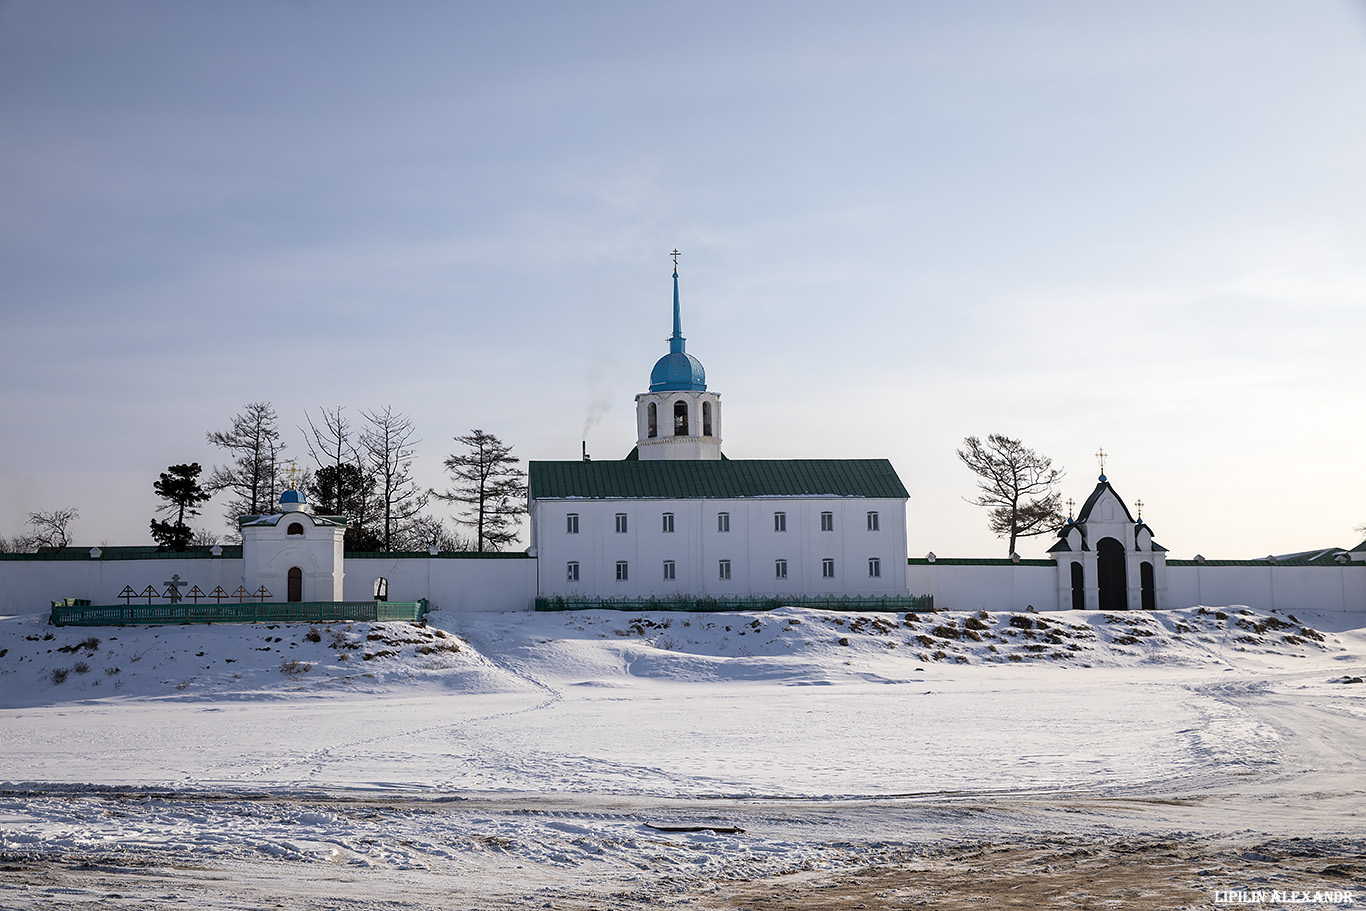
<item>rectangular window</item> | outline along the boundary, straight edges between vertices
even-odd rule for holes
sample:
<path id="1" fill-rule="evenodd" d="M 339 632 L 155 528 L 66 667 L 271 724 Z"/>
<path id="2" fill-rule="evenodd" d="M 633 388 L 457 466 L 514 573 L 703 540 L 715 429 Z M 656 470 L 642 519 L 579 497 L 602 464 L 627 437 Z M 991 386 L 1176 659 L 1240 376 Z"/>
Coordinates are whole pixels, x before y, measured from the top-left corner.
<path id="1" fill-rule="evenodd" d="M 675 561 L 671 560 L 663 561 L 663 580 L 675 580 Z"/>
<path id="2" fill-rule="evenodd" d="M 826 532 L 833 532 L 833 513 L 829 511 L 822 511 L 820 518 L 820 523 L 821 531 Z"/>
<path id="3" fill-rule="evenodd" d="M 617 513 L 615 516 L 615 527 L 616 533 L 627 533 L 627 514 L 623 513 Z"/>
<path id="4" fill-rule="evenodd" d="M 674 514 L 670 512 L 662 513 L 662 529 L 663 533 L 671 533 L 675 532 Z"/>
<path id="5" fill-rule="evenodd" d="M 580 578 L 580 569 L 578 561 L 571 561 L 567 563 L 567 581 L 572 582 L 578 582 Z"/>
<path id="6" fill-rule="evenodd" d="M 822 578 L 835 578 L 835 560 L 828 558 L 822 560 Z"/>
<path id="7" fill-rule="evenodd" d="M 726 533 L 730 531 L 730 516 L 728 512 L 719 512 L 717 518 L 718 532 L 722 533 Z"/>
<path id="8" fill-rule="evenodd" d="M 869 558 L 868 563 L 869 576 L 875 578 L 881 577 L 880 558 L 875 557 L 873 558 Z"/>
<path id="9" fill-rule="evenodd" d="M 719 578 L 722 580 L 729 580 L 731 577 L 731 560 L 719 560 Z"/>
<path id="10" fill-rule="evenodd" d="M 867 530 L 874 532 L 879 531 L 879 516 L 877 511 L 869 511 L 867 514 Z"/>
<path id="11" fill-rule="evenodd" d="M 786 579 L 788 575 L 788 565 L 786 559 L 779 559 L 775 561 L 775 578 L 780 580 L 782 579 Z"/>
<path id="12" fill-rule="evenodd" d="M 786 517 L 785 512 L 774 512 L 774 528 L 775 532 L 785 532 L 787 528 Z"/>
<path id="13" fill-rule="evenodd" d="M 567 534 L 579 534 L 579 515 L 576 513 L 571 513 L 567 515 Z"/>
<path id="14" fill-rule="evenodd" d="M 628 581 L 628 561 L 616 561 L 616 581 Z"/>

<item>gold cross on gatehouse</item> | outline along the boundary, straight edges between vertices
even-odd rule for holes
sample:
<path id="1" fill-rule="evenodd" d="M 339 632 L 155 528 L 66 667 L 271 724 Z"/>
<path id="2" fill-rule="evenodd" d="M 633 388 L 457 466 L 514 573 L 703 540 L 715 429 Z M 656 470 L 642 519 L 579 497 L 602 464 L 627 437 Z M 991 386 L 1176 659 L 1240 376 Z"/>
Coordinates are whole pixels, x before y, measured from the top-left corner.
<path id="1" fill-rule="evenodd" d="M 1103 475 L 1105 471 L 1105 463 L 1107 456 L 1102 446 L 1095 455 L 1098 459 L 1101 474 Z"/>
<path id="2" fill-rule="evenodd" d="M 292 460 L 287 471 L 290 477 L 289 484 L 290 489 L 296 489 L 296 482 L 299 471 L 296 461 Z"/>

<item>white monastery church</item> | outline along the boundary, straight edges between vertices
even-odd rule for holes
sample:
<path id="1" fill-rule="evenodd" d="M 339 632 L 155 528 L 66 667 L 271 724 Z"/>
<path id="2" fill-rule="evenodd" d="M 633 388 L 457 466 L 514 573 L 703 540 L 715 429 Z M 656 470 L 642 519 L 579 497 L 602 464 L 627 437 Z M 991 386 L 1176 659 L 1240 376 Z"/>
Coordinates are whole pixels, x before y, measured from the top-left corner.
<path id="1" fill-rule="evenodd" d="M 537 558 L 539 595 L 564 599 L 727 599 L 760 597 L 817 599 L 830 596 L 907 597 L 906 489 L 888 459 L 732 460 L 722 455 L 722 396 L 708 389 L 703 364 L 685 350 L 676 267 L 673 276 L 673 331 L 668 352 L 652 368 L 649 391 L 636 396 L 636 448 L 622 461 L 530 461 L 531 553 Z"/>

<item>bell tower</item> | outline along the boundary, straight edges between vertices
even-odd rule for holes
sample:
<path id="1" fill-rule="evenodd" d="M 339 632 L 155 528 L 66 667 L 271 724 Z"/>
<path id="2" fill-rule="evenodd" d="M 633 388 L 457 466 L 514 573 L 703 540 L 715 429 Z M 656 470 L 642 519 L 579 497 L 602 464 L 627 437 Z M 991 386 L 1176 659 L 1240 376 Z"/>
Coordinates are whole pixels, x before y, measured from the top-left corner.
<path id="1" fill-rule="evenodd" d="M 705 371 L 700 361 L 685 351 L 686 341 L 682 334 L 677 265 L 678 250 L 674 250 L 673 282 L 673 334 L 669 340 L 670 351 L 656 363 L 652 371 L 649 392 L 637 395 L 637 453 L 640 460 L 719 460 L 721 456 L 721 404 L 719 394 L 707 391 Z"/>

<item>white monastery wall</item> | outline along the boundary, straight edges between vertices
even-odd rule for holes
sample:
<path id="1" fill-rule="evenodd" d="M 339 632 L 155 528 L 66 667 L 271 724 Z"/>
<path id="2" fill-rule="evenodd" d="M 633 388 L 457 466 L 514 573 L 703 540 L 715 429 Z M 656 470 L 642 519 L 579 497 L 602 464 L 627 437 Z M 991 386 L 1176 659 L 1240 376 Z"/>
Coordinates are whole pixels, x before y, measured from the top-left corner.
<path id="1" fill-rule="evenodd" d="M 1366 566 L 1351 564 L 1335 566 L 1288 566 L 1267 564 L 1213 565 L 1192 565 L 1168 562 L 1169 599 L 1173 607 L 1244 605 L 1264 612 L 1274 608 L 1282 611 L 1315 610 L 1366 612 Z"/>
<path id="2" fill-rule="evenodd" d="M 219 587 L 230 594 L 244 583 L 244 561 L 240 558 L 166 556 L 146 559 L 37 558 L 0 560 L 0 615 L 49 610 L 51 601 L 68 598 L 85 599 L 96 605 L 123 604 L 119 594 L 127 585 L 140 593 L 150 584 L 159 592 L 152 604 L 167 604 L 165 582 L 178 573 L 183 597 L 196 584 L 205 594 Z M 383 575 L 388 581 L 388 601 L 413 601 L 428 597 L 433 609 L 464 611 L 531 610 L 534 606 L 537 561 L 523 556 L 405 555 L 346 558 L 343 600 L 372 601 L 374 579 Z M 271 601 L 284 601 L 287 594 L 268 585 Z M 132 604 L 148 602 L 134 597 Z"/>
<path id="3" fill-rule="evenodd" d="M 388 581 L 388 601 L 413 601 L 427 597 L 433 610 L 467 611 L 516 611 L 533 609 L 536 590 L 536 560 L 520 555 L 479 556 L 463 554 L 416 555 L 412 554 L 377 554 L 347 557 L 343 600 L 372 600 L 376 578 L 383 577 Z"/>
<path id="4" fill-rule="evenodd" d="M 911 595 L 932 594 L 937 610 L 1022 610 L 1029 606 L 1041 611 L 1058 609 L 1057 570 L 1052 561 L 1034 561 L 1017 564 L 1007 561 L 986 563 L 977 561 L 965 563 L 938 561 L 934 562 L 916 561 L 909 566 L 908 584 Z"/>
<path id="5" fill-rule="evenodd" d="M 176 573 L 187 591 L 194 584 L 207 593 L 220 586 L 229 593 L 244 583 L 242 559 L 168 556 L 146 559 L 36 558 L 0 559 L 0 615 L 46 610 L 53 599 L 80 598 L 95 604 L 118 604 L 125 585 L 140 592 L 150 584 L 160 592 Z M 347 557 L 344 599 L 371 600 L 376 576 L 388 579 L 390 601 L 429 599 L 433 608 L 456 611 L 530 610 L 535 602 L 538 560 L 514 556 L 422 555 Z M 1245 605 L 1258 610 L 1366 612 L 1366 565 L 1296 566 L 1261 564 L 1195 565 L 1180 561 L 1168 565 L 1168 606 L 1173 607 Z M 802 564 L 814 564 L 813 590 L 819 590 L 821 549 L 835 546 L 821 539 L 817 508 L 815 532 L 793 525 L 790 509 L 787 539 L 773 541 L 771 508 L 752 516 L 733 508 L 731 539 L 721 546 L 714 531 L 703 537 L 696 573 L 701 584 L 704 568 L 709 592 L 777 594 L 802 591 Z M 883 584 L 914 595 L 932 594 L 939 610 L 1058 610 L 1071 604 L 1059 605 L 1056 570 L 1051 561 L 914 561 L 909 565 L 890 556 L 883 563 Z M 612 542 L 617 551 L 581 533 L 581 546 L 602 556 L 597 561 L 613 572 L 617 553 L 626 553 L 644 574 L 663 561 L 659 541 Z M 866 571 L 866 553 L 871 545 L 856 536 L 837 553 L 837 566 Z M 722 551 L 732 558 L 732 589 L 724 590 L 710 578 Z M 563 554 L 540 560 L 540 572 L 558 585 L 564 578 Z M 668 592 L 654 571 L 633 588 L 632 598 Z M 771 575 L 779 552 L 789 559 L 788 588 L 781 590 Z M 657 504 L 631 521 L 659 520 Z M 858 516 L 836 516 L 837 521 L 865 521 L 861 511 Z M 593 571 L 593 560 L 584 558 L 581 571 Z M 680 583 L 686 562 L 676 556 Z M 699 515 L 693 519 L 715 523 L 715 515 Z M 605 517 L 610 522 L 618 509 L 613 505 Z M 688 520 L 680 509 L 674 522 Z M 905 543 L 886 542 L 889 550 Z"/>
<path id="6" fill-rule="evenodd" d="M 1359 563 L 1334 566 L 1274 565 L 1259 562 L 1228 565 L 1168 563 L 1166 608 L 1242 605 L 1265 612 L 1273 608 L 1283 611 L 1308 610 L 1366 613 L 1366 567 Z M 1037 610 L 1070 609 L 1070 592 L 1058 592 L 1056 569 L 1051 561 L 942 561 L 913 560 L 909 567 L 908 585 L 911 595 L 932 594 L 938 610 L 1020 610 L 1031 604 Z"/>
<path id="7" fill-rule="evenodd" d="M 229 594 L 243 584 L 244 563 L 241 558 L 186 557 L 169 554 L 165 557 L 135 560 L 78 558 L 74 559 L 0 559 L 0 612 L 11 614 L 50 609 L 50 601 L 68 598 L 87 599 L 93 604 L 124 604 L 119 594 L 127 586 L 140 593 L 150 585 L 160 594 L 166 590 L 166 582 L 178 574 L 183 583 L 180 590 L 184 596 L 194 585 L 207 594 L 219 586 Z M 168 604 L 166 599 L 158 597 L 153 603 Z M 146 604 L 147 600 L 134 598 L 132 602 Z"/>

